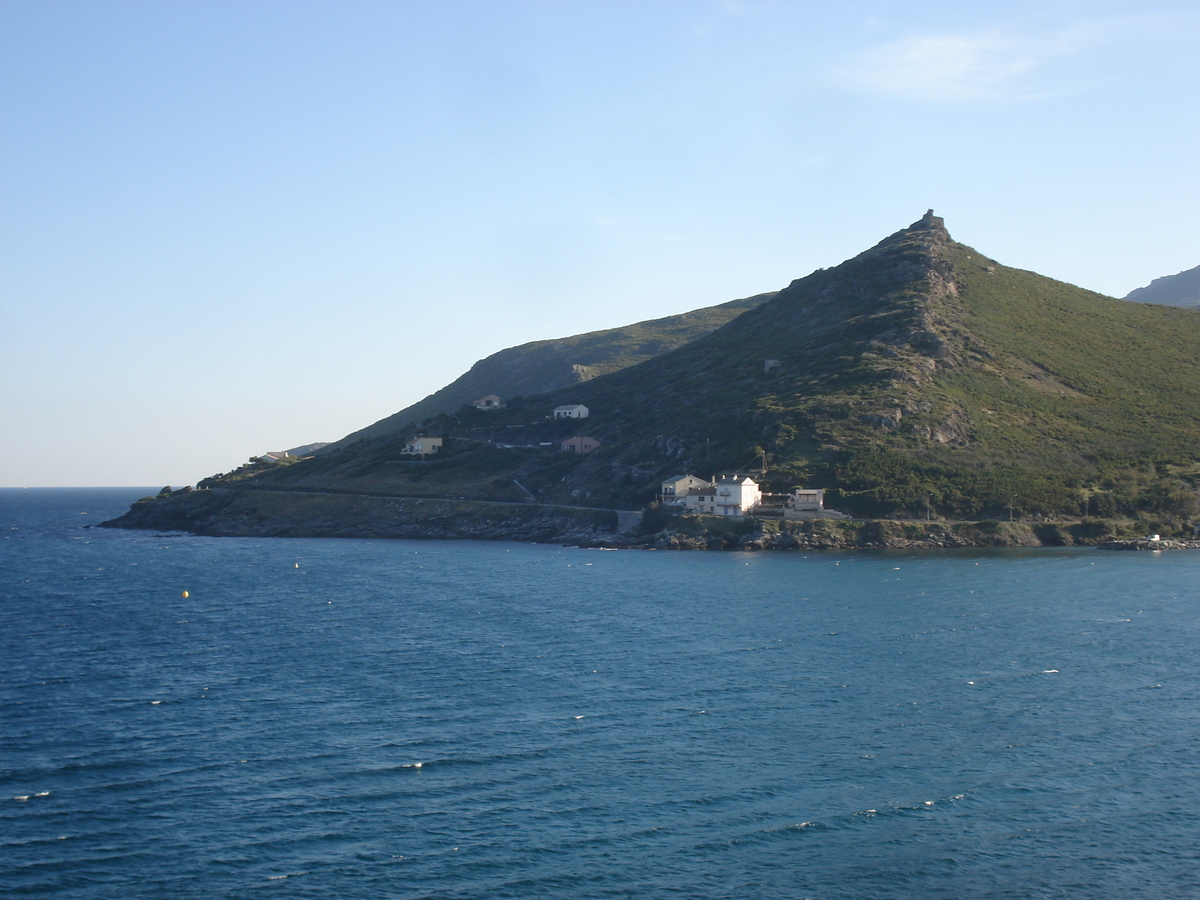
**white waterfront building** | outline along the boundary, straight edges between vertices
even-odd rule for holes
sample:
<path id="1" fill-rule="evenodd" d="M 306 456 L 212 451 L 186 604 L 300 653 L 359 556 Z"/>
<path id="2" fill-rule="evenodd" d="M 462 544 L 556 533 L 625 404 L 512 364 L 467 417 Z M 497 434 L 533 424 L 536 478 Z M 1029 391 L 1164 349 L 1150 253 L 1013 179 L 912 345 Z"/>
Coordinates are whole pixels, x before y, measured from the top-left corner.
<path id="1" fill-rule="evenodd" d="M 692 488 L 680 497 L 678 489 L 673 502 L 683 506 L 686 512 L 728 516 L 745 515 L 762 503 L 761 487 L 749 476 L 734 474 L 718 475 L 714 483 L 701 482 L 702 486 Z"/>
<path id="2" fill-rule="evenodd" d="M 749 476 L 732 474 L 718 476 L 715 487 L 717 515 L 743 515 L 762 503 L 762 492 L 760 486 Z"/>

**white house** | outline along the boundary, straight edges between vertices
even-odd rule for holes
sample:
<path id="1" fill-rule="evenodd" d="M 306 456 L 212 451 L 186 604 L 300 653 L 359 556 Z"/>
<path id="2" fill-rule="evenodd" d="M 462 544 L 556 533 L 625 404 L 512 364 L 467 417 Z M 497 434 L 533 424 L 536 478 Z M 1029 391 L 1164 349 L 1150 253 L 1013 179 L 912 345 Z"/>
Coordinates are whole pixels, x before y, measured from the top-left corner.
<path id="1" fill-rule="evenodd" d="M 582 454 L 590 453 L 599 446 L 601 442 L 593 438 L 585 436 L 574 436 L 560 443 L 560 450 L 568 452 L 574 452 Z"/>
<path id="2" fill-rule="evenodd" d="M 730 474 L 718 476 L 715 487 L 716 495 L 716 510 L 718 515 L 743 515 L 762 503 L 762 493 L 758 484 L 748 476 Z"/>
<path id="3" fill-rule="evenodd" d="M 672 476 L 662 482 L 660 491 L 665 502 L 674 502 L 681 499 L 693 490 L 712 486 L 712 483 L 689 474 Z"/>
<path id="4" fill-rule="evenodd" d="M 553 410 L 553 415 L 555 419 L 563 418 L 583 419 L 588 417 L 589 411 L 586 406 L 578 404 L 558 406 Z"/>
<path id="5" fill-rule="evenodd" d="M 691 489 L 681 496 L 677 495 L 677 503 L 683 506 L 686 512 L 696 514 L 717 514 L 716 499 L 716 487 L 706 484 L 705 486 Z"/>
<path id="6" fill-rule="evenodd" d="M 443 445 L 443 437 L 418 436 L 411 439 L 401 452 L 402 454 L 417 455 L 430 455 L 436 453 Z"/>
<path id="7" fill-rule="evenodd" d="M 747 476 L 735 475 L 719 475 L 715 484 L 706 484 L 702 487 L 690 489 L 682 498 L 677 494 L 677 501 L 687 512 L 732 516 L 747 514 L 755 507 L 761 504 L 762 494 L 759 485 L 752 479 Z"/>
<path id="8" fill-rule="evenodd" d="M 824 490 L 820 489 L 805 489 L 797 487 L 789 496 L 785 506 L 789 509 L 804 512 L 819 512 L 823 510 Z"/>
<path id="9" fill-rule="evenodd" d="M 825 519 L 829 518 L 842 519 L 847 519 L 851 516 L 824 507 L 824 489 L 808 489 L 797 487 L 788 496 L 783 511 L 784 519 Z"/>
<path id="10" fill-rule="evenodd" d="M 500 400 L 499 396 L 492 394 L 473 401 L 473 406 L 478 409 L 486 410 L 490 410 L 503 408 L 504 404 Z"/>

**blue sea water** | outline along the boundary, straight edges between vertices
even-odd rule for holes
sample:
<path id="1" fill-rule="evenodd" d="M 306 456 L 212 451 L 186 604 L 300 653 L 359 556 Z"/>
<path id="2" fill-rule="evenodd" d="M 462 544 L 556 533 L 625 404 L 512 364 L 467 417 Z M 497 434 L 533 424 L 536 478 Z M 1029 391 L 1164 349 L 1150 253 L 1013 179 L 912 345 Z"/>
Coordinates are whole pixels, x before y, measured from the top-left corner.
<path id="1" fill-rule="evenodd" d="M 612 552 L 502 543 L 207 538 L 83 528 L 118 513 L 145 490 L 1 490 L 0 504 L 0 895 L 84 898 L 992 898 L 1200 897 L 1200 641 L 1200 554 L 1063 550 L 857 554 Z"/>

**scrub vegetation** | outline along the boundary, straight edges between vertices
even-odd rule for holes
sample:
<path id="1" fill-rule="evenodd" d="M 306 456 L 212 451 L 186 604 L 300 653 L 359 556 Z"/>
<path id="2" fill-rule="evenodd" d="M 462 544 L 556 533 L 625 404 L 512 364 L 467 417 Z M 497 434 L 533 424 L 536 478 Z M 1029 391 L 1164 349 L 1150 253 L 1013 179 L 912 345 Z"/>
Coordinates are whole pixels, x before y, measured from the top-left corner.
<path id="1" fill-rule="evenodd" d="M 750 470 L 770 493 L 802 486 L 825 488 L 827 505 L 861 517 L 1037 522 L 1071 520 L 1076 526 L 1063 540 L 1115 534 L 1145 524 L 1176 533 L 1200 513 L 1200 311 L 1120 301 L 996 262 L 951 238 L 933 213 L 838 267 L 812 273 L 777 293 L 695 314 L 695 334 L 680 325 L 665 350 L 662 321 L 569 339 L 580 361 L 602 344 L 608 360 L 558 390 L 509 398 L 505 409 L 444 408 L 408 428 L 383 434 L 366 430 L 317 457 L 291 466 L 212 479 L 206 486 L 241 480 L 254 486 L 509 501 L 537 500 L 593 507 L 637 509 L 652 501 L 664 476 Z M 441 454 L 417 461 L 399 454 L 407 438 L 418 433 L 446 436 Z M 559 452 L 559 442 L 578 433 L 602 442 L 588 455 Z M 554 420 L 553 407 L 577 402 L 590 408 L 586 420 Z M 488 359 L 517 359 L 526 344 Z"/>

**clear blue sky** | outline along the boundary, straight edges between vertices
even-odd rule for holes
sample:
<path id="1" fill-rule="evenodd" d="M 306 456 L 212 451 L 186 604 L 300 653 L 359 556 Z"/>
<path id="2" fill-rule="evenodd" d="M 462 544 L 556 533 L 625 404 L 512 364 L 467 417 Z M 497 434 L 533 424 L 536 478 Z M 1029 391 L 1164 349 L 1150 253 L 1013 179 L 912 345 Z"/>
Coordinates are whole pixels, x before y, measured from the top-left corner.
<path id="1" fill-rule="evenodd" d="M 340 437 L 424 397 L 499 348 L 670 314 L 776 288 L 851 256 L 935 207 L 955 237 L 1002 261 L 1116 296 L 1200 263 L 1200 8 L 1193 2 L 693 2 L 599 0 L 442 2 L 220 2 L 0 1 L 0 422 L 0 486 L 187 484 L 265 451 Z"/>

